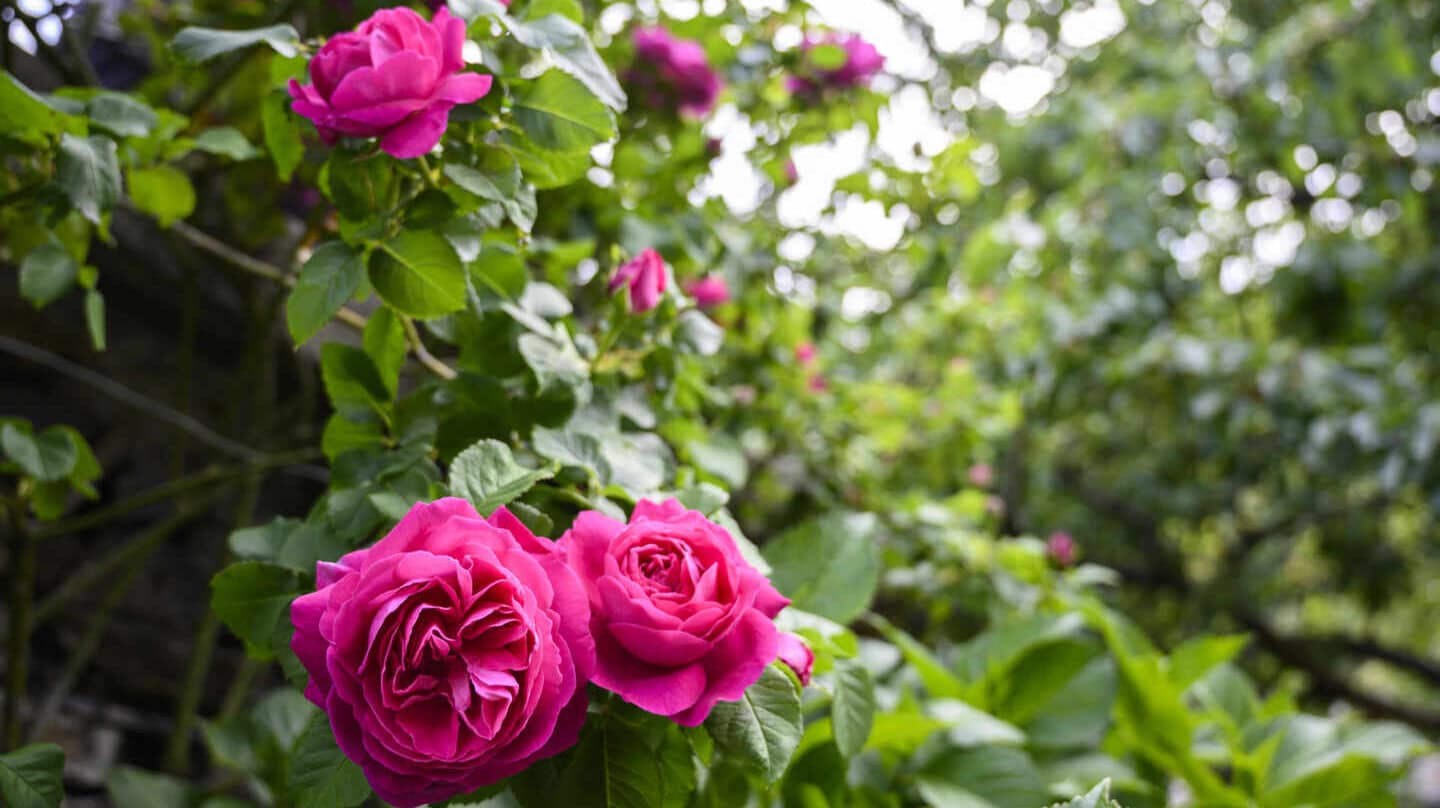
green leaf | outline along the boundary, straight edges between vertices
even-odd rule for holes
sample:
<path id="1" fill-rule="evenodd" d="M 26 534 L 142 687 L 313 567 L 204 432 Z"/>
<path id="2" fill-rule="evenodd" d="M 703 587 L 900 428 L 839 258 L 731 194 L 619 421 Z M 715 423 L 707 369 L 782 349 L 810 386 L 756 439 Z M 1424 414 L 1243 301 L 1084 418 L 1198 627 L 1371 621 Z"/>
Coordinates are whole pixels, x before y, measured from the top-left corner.
<path id="1" fill-rule="evenodd" d="M 1244 634 L 1198 637 L 1184 643 L 1173 651 L 1168 659 L 1169 673 L 1176 685 L 1182 688 L 1188 687 L 1218 665 L 1229 662 L 1248 644 L 1249 636 Z"/>
<path id="2" fill-rule="evenodd" d="M 843 624 L 851 621 L 869 606 L 879 582 L 880 562 L 874 538 L 876 522 L 874 515 L 836 512 L 809 521 L 787 531 L 765 546 L 763 552 L 772 569 L 771 580 L 780 591 L 790 597 L 796 607 L 831 619 Z"/>
<path id="3" fill-rule="evenodd" d="M 21 296 L 36 308 L 42 308 L 60 298 L 74 286 L 79 268 L 71 254 L 61 245 L 54 243 L 46 243 L 30 251 L 21 262 L 19 284 Z"/>
<path id="4" fill-rule="evenodd" d="M 113 808 L 185 808 L 189 803 L 190 791 L 186 783 L 174 777 L 129 766 L 122 765 L 111 770 L 106 778 L 106 789 Z"/>
<path id="5" fill-rule="evenodd" d="M 935 654 L 904 631 L 877 615 L 867 615 L 867 621 L 871 623 L 893 644 L 899 648 L 903 657 L 915 670 L 931 697 L 960 698 L 965 691 L 964 684 Z"/>
<path id="6" fill-rule="evenodd" d="M 723 345 L 725 334 L 723 329 L 698 310 L 690 309 L 681 313 L 678 319 L 676 329 L 676 338 L 678 343 L 703 356 L 715 355 Z"/>
<path id="7" fill-rule="evenodd" d="M 103 91 L 93 96 L 86 104 L 86 114 L 96 126 L 118 136 L 125 137 L 143 137 L 151 132 L 159 122 L 156 112 L 146 104 L 130 96 L 115 92 Z"/>
<path id="8" fill-rule="evenodd" d="M 317 333 L 345 303 L 355 295 L 364 277 L 364 262 L 361 254 L 342 241 L 330 241 L 318 246 L 302 266 L 295 286 L 287 301 L 286 312 L 287 326 L 296 345 L 301 345 Z"/>
<path id="9" fill-rule="evenodd" d="M 132 200 L 138 208 L 154 216 L 162 227 L 168 227 L 176 221 L 186 218 L 194 211 L 196 204 L 195 190 L 186 173 L 172 166 L 163 165 L 144 169 L 132 169 L 128 172 L 129 192 Z"/>
<path id="10" fill-rule="evenodd" d="M 271 659 L 275 637 L 280 634 L 290 635 L 289 607 L 291 602 L 302 590 L 302 577 L 297 571 L 260 562 L 242 562 L 228 566 L 211 580 L 211 607 L 230 630 L 244 641 L 249 655 L 257 659 Z"/>
<path id="11" fill-rule="evenodd" d="M 527 19 L 536 19 L 552 14 L 558 14 L 577 23 L 584 23 L 584 12 L 578 0 L 531 0 L 525 6 L 525 15 Z"/>
<path id="12" fill-rule="evenodd" d="M 301 123 L 289 109 L 289 96 L 279 91 L 273 91 L 265 97 L 262 108 L 262 129 L 265 143 L 270 153 L 280 179 L 288 182 L 304 156 L 305 149 L 301 134 Z"/>
<path id="13" fill-rule="evenodd" d="M 874 686 L 870 673 L 863 665 L 851 660 L 839 660 L 836 664 L 831 716 L 835 743 L 842 755 L 849 757 L 856 755 L 864 748 L 873 725 L 875 709 Z"/>
<path id="14" fill-rule="evenodd" d="M 225 53 L 263 43 L 285 57 L 296 56 L 300 37 L 295 28 L 288 24 L 278 24 L 250 30 L 233 31 L 199 27 L 186 27 L 176 35 L 171 44 L 175 52 L 183 59 L 196 63 L 203 62 Z"/>
<path id="15" fill-rule="evenodd" d="M 388 416 L 392 396 L 370 356 L 361 349 L 337 343 L 325 343 L 321 349 L 321 362 L 322 380 L 332 404 L 338 412 L 353 420 L 362 422 L 373 419 L 375 415 Z"/>
<path id="16" fill-rule="evenodd" d="M 774 782 L 782 776 L 799 742 L 802 732 L 799 692 L 790 676 L 773 665 L 767 667 L 759 680 L 748 688 L 740 701 L 717 703 L 704 724 L 719 749 L 744 761 L 764 776 L 767 782 Z"/>
<path id="17" fill-rule="evenodd" d="M 984 746 L 975 748 L 950 750 L 930 760 L 917 777 L 917 788 L 931 806 L 992 806 L 996 808 L 1035 808 L 1046 803 L 1048 795 L 1038 771 L 1028 755 L 1018 749 L 996 746 Z"/>
<path id="18" fill-rule="evenodd" d="M 403 324 L 399 315 L 391 308 L 381 307 L 371 314 L 363 330 L 362 339 L 363 350 L 371 359 L 391 399 L 399 392 L 399 375 L 408 354 L 408 348 Z"/>
<path id="19" fill-rule="evenodd" d="M 89 289 L 86 293 L 84 303 L 86 326 L 95 350 L 103 352 L 106 348 L 106 327 L 104 298 L 97 289 Z"/>
<path id="20" fill-rule="evenodd" d="M 0 446 L 8 457 L 18 465 L 24 473 L 39 481 L 46 482 L 63 480 L 70 475 L 77 463 L 79 452 L 70 433 L 63 426 L 52 426 L 35 436 L 28 429 L 11 422 L 0 428 Z"/>
<path id="21" fill-rule="evenodd" d="M 481 15 L 496 16 L 502 16 L 506 14 L 508 8 L 498 0 L 451 0 L 446 4 L 450 12 L 468 23 L 473 21 Z"/>
<path id="22" fill-rule="evenodd" d="M 62 131 L 61 114 L 8 72 L 0 71 L 0 134 L 12 136 L 31 142 L 44 142 L 44 136 L 57 134 Z"/>
<path id="23" fill-rule="evenodd" d="M 54 744 L 33 744 L 16 749 L 0 756 L 0 796 L 7 808 L 59 808 L 63 795 L 62 782 L 64 755 L 60 747 Z"/>
<path id="24" fill-rule="evenodd" d="M 241 132 L 233 127 L 225 126 L 207 130 L 194 139 L 194 149 L 227 157 L 237 161 L 244 161 L 261 156 L 262 152 L 252 144 L 248 140 Z"/>
<path id="25" fill-rule="evenodd" d="M 623 111 L 626 105 L 625 93 L 609 68 L 595 49 L 584 28 L 576 22 L 558 14 L 552 14 L 537 20 L 522 22 L 510 20 L 505 23 L 517 40 L 527 47 L 545 50 L 554 59 L 557 66 L 580 81 L 597 97 L 608 106 L 617 111 Z"/>
<path id="26" fill-rule="evenodd" d="M 622 708 L 601 719 L 592 721 L 569 763 L 558 778 L 531 777 L 517 783 L 516 795 L 526 808 L 560 805 L 576 808 L 661 808 L 666 805 L 666 784 L 662 758 L 646 740 L 641 721 Z"/>
<path id="27" fill-rule="evenodd" d="M 533 142 L 521 132 L 510 130 L 503 134 L 501 144 L 516 160 L 525 177 L 538 189 L 551 189 L 568 185 L 583 177 L 592 165 L 592 159 L 588 150 L 569 152 L 558 152 L 545 150 Z"/>
<path id="28" fill-rule="evenodd" d="M 372 793 L 360 768 L 346 757 L 337 746 L 327 716 L 321 713 L 314 716 L 296 742 L 290 757 L 289 788 L 297 808 L 350 808 L 362 802 Z"/>
<path id="29" fill-rule="evenodd" d="M 466 301 L 466 275 L 464 267 L 454 249 L 441 234 L 431 231 L 406 230 L 387 242 L 383 242 L 370 254 L 369 277 L 380 297 L 404 314 L 423 319 L 438 317 L 463 309 Z"/>
<path id="30" fill-rule="evenodd" d="M 101 136 L 78 137 L 66 133 L 61 139 L 55 179 L 73 207 L 92 223 L 100 224 L 102 218 L 114 205 L 121 191 L 121 180 L 117 157 L 117 147 L 114 141 Z"/>
<path id="31" fill-rule="evenodd" d="M 822 70 L 834 70 L 844 67 L 849 58 L 847 51 L 841 46 L 827 43 L 813 47 L 806 52 L 807 59 L 813 66 Z"/>
<path id="32" fill-rule="evenodd" d="M 522 495 L 536 483 L 554 476 L 550 469 L 528 469 L 515 462 L 509 446 L 496 440 L 486 439 L 478 442 L 455 457 L 450 469 L 450 493 L 468 499 L 482 515 L 488 516 L 497 508 L 508 503 Z"/>
<path id="33" fill-rule="evenodd" d="M 1122 808 L 1109 797 L 1110 782 L 1108 779 L 1103 781 L 1086 794 L 1062 804 L 1057 804 L 1052 808 Z"/>
<path id="34" fill-rule="evenodd" d="M 307 574 L 314 574 L 316 561 L 333 561 L 349 549 L 343 541 L 325 531 L 322 526 L 287 518 L 277 518 L 266 524 L 237 530 L 231 533 L 228 540 L 229 548 L 241 559 L 269 562 Z"/>
<path id="35" fill-rule="evenodd" d="M 517 123 L 533 143 L 546 150 L 566 152 L 586 150 L 615 136 L 615 120 L 610 110 L 576 78 L 560 70 L 549 70 L 534 81 L 523 84 L 517 92 L 512 110 Z"/>

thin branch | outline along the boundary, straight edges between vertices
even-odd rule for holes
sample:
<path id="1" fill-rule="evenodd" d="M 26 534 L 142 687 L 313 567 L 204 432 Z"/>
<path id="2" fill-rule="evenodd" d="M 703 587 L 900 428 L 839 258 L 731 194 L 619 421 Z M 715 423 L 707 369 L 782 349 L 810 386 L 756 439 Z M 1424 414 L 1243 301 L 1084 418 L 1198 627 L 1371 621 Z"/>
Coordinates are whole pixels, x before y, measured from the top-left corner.
<path id="1" fill-rule="evenodd" d="M 227 466 L 212 466 L 187 476 L 171 480 L 104 507 L 44 526 L 37 531 L 37 538 L 44 539 L 85 531 L 154 504 L 240 476 L 258 467 L 262 470 L 304 464 L 322 456 L 320 449 L 309 448 L 269 455 L 259 464 L 239 464 Z M 317 467 L 316 471 L 325 471 Z"/>
<path id="2" fill-rule="evenodd" d="M 149 398 L 104 376 L 41 348 L 7 336 L 0 335 L 0 350 L 50 369 L 88 386 L 118 401 L 156 419 L 182 430 L 200 442 L 226 454 L 256 465 L 265 465 L 269 461 L 266 454 L 220 434 L 191 417 L 177 411 L 165 404 Z M 315 474 L 313 469 L 301 466 L 295 472 L 321 482 L 329 482 L 323 473 Z"/>
<path id="3" fill-rule="evenodd" d="M 290 288 L 296 285 L 296 277 L 292 274 L 234 248 L 182 221 L 171 224 L 171 231 L 193 246 L 221 259 L 234 268 Z M 358 330 L 363 330 L 367 321 L 364 315 L 342 306 L 334 315 L 335 319 Z"/>
<path id="4" fill-rule="evenodd" d="M 443 379 L 450 380 L 456 378 L 456 371 L 432 355 L 425 346 L 423 340 L 411 318 L 402 315 L 401 320 L 412 352 L 416 359 L 434 374 Z"/>
<path id="5" fill-rule="evenodd" d="M 33 594 L 36 563 L 35 543 L 24 518 L 25 500 L 19 496 L 3 504 L 9 516 L 11 537 L 10 612 L 3 731 L 3 749 L 10 751 L 19 748 L 22 738 L 21 704 L 26 697 L 30 643 L 34 625 L 33 606 Z"/>

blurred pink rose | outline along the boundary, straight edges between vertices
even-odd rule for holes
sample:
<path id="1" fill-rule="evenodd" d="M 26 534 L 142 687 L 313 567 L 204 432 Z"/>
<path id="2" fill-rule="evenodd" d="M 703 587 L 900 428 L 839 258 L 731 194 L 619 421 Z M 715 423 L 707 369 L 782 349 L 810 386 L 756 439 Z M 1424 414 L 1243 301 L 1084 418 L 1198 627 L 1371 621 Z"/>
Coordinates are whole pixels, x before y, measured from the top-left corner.
<path id="1" fill-rule="evenodd" d="M 553 543 L 536 537 L 504 508 L 483 520 L 465 500 L 449 498 L 415 505 L 403 520 L 375 545 L 317 565 L 317 591 L 297 598 L 292 605 L 293 649 L 311 676 L 304 695 L 326 711 L 340 749 L 361 767 L 373 789 L 384 800 L 402 808 L 438 801 L 499 781 L 575 744 L 586 713 L 585 685 L 594 666 L 594 646 L 588 630 L 589 608 L 581 586 Z"/>
<path id="2" fill-rule="evenodd" d="M 627 84 L 639 93 L 653 109 L 677 108 L 684 115 L 701 118 L 711 110 L 723 86 L 720 75 L 710 67 L 703 48 L 698 42 L 677 38 L 661 26 L 642 26 L 635 29 L 632 35 L 637 61 L 624 75 Z"/>
<path id="3" fill-rule="evenodd" d="M 816 360 L 817 352 L 813 343 L 807 341 L 797 344 L 794 350 L 795 359 L 802 365 L 810 365 Z"/>
<path id="4" fill-rule="evenodd" d="M 798 636 L 789 632 L 780 634 L 778 659 L 793 670 L 802 685 L 808 685 L 811 680 L 815 657 L 813 652 L 807 644 Z"/>
<path id="5" fill-rule="evenodd" d="M 634 258 L 617 269 L 608 286 L 610 292 L 614 293 L 623 287 L 628 287 L 630 307 L 637 313 L 649 311 L 657 306 L 667 286 L 667 275 L 664 260 L 656 250 L 647 248 Z"/>
<path id="6" fill-rule="evenodd" d="M 447 126 L 449 112 L 455 105 L 474 102 L 491 90 L 492 76 L 464 72 L 463 49 L 466 25 L 442 7 L 430 22 L 408 7 L 379 10 L 353 32 L 338 34 L 327 41 L 310 63 L 308 86 L 292 79 L 288 85 L 295 112 L 313 121 L 325 143 L 332 144 L 340 137 L 380 138 L 380 147 L 393 157 L 404 159 L 422 156 L 438 144 Z"/>
<path id="7" fill-rule="evenodd" d="M 731 299 L 730 291 L 724 277 L 720 275 L 709 275 L 704 278 L 692 281 L 686 285 L 686 291 L 696 302 L 700 308 L 709 308 L 726 303 Z"/>
<path id="8" fill-rule="evenodd" d="M 790 602 L 742 558 L 734 539 L 724 529 L 673 499 L 662 504 L 640 501 L 626 525 L 594 511 L 583 511 L 560 541 L 589 598 L 598 665 L 592 681 L 642 709 L 667 717 L 684 726 L 701 725 L 717 701 L 738 699 L 779 653 L 779 635 L 772 618 Z"/>
<path id="9" fill-rule="evenodd" d="M 884 60 L 875 47 L 857 34 L 844 34 L 830 33 L 818 38 L 807 38 L 802 46 L 802 53 L 807 57 L 801 74 L 788 77 L 787 86 L 792 93 L 803 96 L 814 96 L 826 89 L 848 89 L 868 85 L 872 77 L 882 69 Z M 833 68 L 822 68 L 810 63 L 808 56 L 813 49 L 826 45 L 838 46 L 846 52 L 846 60 L 841 66 Z"/>
<path id="10" fill-rule="evenodd" d="M 1067 568 L 1073 565 L 1076 560 L 1078 547 L 1072 536 L 1066 532 L 1058 531 L 1051 534 L 1047 541 L 1047 555 L 1056 566 Z"/>
<path id="11" fill-rule="evenodd" d="M 787 159 L 783 167 L 784 175 L 788 184 L 793 185 L 798 181 L 799 177 L 798 170 L 793 160 Z"/>
<path id="12" fill-rule="evenodd" d="M 809 391 L 817 393 L 824 392 L 829 389 L 829 384 L 827 379 L 821 374 L 814 374 L 809 377 L 807 384 Z"/>
<path id="13" fill-rule="evenodd" d="M 976 487 L 987 488 L 993 483 L 994 475 L 993 469 L 989 464 L 983 463 L 976 463 L 969 468 L 967 475 L 969 482 Z"/>

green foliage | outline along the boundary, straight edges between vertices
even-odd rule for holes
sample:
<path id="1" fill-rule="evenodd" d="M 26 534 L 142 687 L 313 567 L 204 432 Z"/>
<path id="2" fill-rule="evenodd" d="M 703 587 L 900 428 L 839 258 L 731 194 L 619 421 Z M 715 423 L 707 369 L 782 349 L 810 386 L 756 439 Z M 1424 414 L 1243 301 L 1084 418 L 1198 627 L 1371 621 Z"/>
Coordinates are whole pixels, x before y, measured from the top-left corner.
<path id="1" fill-rule="evenodd" d="M 364 277 L 365 264 L 362 255 L 343 242 L 333 241 L 318 246 L 302 266 L 294 289 L 287 303 L 287 324 L 292 338 L 298 346 L 312 337 L 340 308 L 356 294 Z"/>
<path id="2" fill-rule="evenodd" d="M 802 732 L 799 694 L 794 679 L 773 665 L 767 668 L 759 680 L 747 690 L 740 701 L 718 703 L 704 724 L 719 751 L 734 757 L 757 772 L 768 782 L 778 780 L 784 772 L 800 740 Z"/>
<path id="3" fill-rule="evenodd" d="M 6 805 L 15 808 L 58 808 L 63 797 L 62 784 L 62 773 L 64 758 L 62 750 L 54 744 L 33 744 L 0 755 L 0 796 L 4 797 Z"/>
<path id="4" fill-rule="evenodd" d="M 287 57 L 296 55 L 300 36 L 293 26 L 285 23 L 244 31 L 230 31 L 199 27 L 188 27 L 180 31 L 173 39 L 171 45 L 175 52 L 183 59 L 194 62 L 203 62 L 226 53 L 264 43 L 281 55 Z"/>
<path id="5" fill-rule="evenodd" d="M 537 483 L 554 475 L 549 469 L 529 469 L 516 462 L 509 447 L 497 441 L 488 439 L 479 442 L 457 455 L 450 468 L 450 481 L 451 493 L 469 500 L 479 513 L 488 516 L 497 508 L 516 499 Z"/>

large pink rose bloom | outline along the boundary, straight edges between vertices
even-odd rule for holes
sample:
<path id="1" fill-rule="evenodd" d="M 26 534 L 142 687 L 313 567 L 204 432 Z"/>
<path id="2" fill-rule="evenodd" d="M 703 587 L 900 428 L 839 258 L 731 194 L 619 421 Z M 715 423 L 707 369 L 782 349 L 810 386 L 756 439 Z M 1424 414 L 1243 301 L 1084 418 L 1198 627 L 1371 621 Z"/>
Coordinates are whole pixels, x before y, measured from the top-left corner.
<path id="1" fill-rule="evenodd" d="M 787 84 L 792 93 L 804 96 L 813 96 L 828 88 L 845 89 L 867 86 L 873 76 L 882 70 L 884 59 L 875 47 L 857 34 L 837 34 L 831 33 L 819 38 L 807 38 L 802 47 L 802 52 L 808 56 L 809 52 L 822 45 L 836 45 L 846 52 L 846 61 L 838 67 L 826 69 L 807 64 L 805 74 L 789 76 Z"/>
<path id="2" fill-rule="evenodd" d="M 375 793 L 401 808 L 439 801 L 498 781 L 575 744 L 586 713 L 585 685 L 594 665 L 594 647 L 588 631 L 589 609 L 583 590 L 554 543 L 536 537 L 503 507 L 485 520 L 465 500 L 449 498 L 418 505 L 378 544 L 317 565 L 317 591 L 294 600 L 292 648 L 311 675 L 304 695 L 325 710 L 341 750 L 362 768 Z"/>
<path id="3" fill-rule="evenodd" d="M 462 72 L 465 66 L 462 56 L 466 25 L 441 7 L 429 23 L 411 8 L 401 7 L 379 10 L 354 31 L 333 36 L 310 62 L 308 86 L 292 79 L 288 85 L 295 112 L 313 121 L 325 143 L 333 143 L 340 137 L 379 138 L 382 150 L 402 160 L 424 155 L 438 144 L 447 126 L 449 112 L 455 105 L 474 102 L 488 92 L 494 79 L 487 75 Z"/>
<path id="4" fill-rule="evenodd" d="M 711 110 L 723 86 L 720 75 L 711 68 L 701 45 L 694 41 L 677 38 L 660 26 L 642 26 L 634 30 L 632 38 L 635 48 L 636 62 L 625 74 L 626 82 L 644 98 L 649 106 L 655 109 L 674 107 L 683 114 L 701 118 Z"/>
<path id="5" fill-rule="evenodd" d="M 739 699 L 777 656 L 780 639 L 772 618 L 790 602 L 740 556 L 735 540 L 722 528 L 672 499 L 662 504 L 640 501 L 627 525 L 593 511 L 582 512 L 560 541 L 588 596 L 591 608 L 591 630 L 596 644 L 597 666 L 592 681 L 639 707 L 690 727 L 701 724 L 718 701 Z"/>

